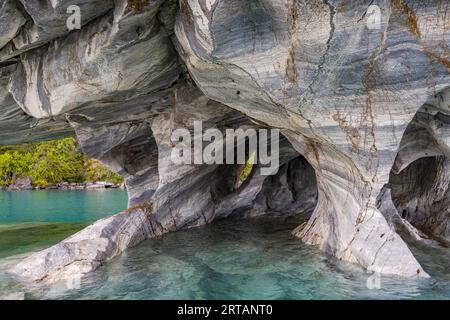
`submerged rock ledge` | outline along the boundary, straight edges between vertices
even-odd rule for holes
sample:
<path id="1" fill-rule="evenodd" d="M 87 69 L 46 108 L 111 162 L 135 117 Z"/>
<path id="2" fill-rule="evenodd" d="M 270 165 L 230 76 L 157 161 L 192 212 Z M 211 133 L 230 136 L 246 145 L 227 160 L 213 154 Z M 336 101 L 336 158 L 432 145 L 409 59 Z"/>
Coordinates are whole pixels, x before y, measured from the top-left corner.
<path id="1" fill-rule="evenodd" d="M 292 232 L 299 239 L 343 260 L 358 264 L 370 271 L 409 277 L 428 277 L 401 237 L 413 235 L 414 241 L 450 241 L 448 158 L 450 154 L 450 18 L 447 1 L 390 0 L 368 1 L 332 0 L 242 0 L 54 1 L 0 0 L 0 145 L 49 139 L 75 134 L 83 152 L 103 162 L 126 179 L 130 210 L 99 221 L 55 246 L 29 256 L 11 270 L 18 279 L 48 283 L 82 276 L 144 239 L 177 230 L 202 225 L 219 218 L 257 216 L 269 212 L 283 214 L 304 214 L 308 221 Z M 258 164 L 242 186 L 233 189 L 233 180 L 240 169 L 238 165 L 174 165 L 170 160 L 172 130 L 179 128 L 192 129 L 194 120 L 202 120 L 204 128 L 279 128 L 284 138 L 280 142 L 280 170 L 276 176 L 262 176 Z M 82 29 L 69 32 L 65 26 L 68 5 L 80 5 Z M 378 28 L 368 28 L 368 7 L 374 4 L 380 8 L 381 19 Z"/>

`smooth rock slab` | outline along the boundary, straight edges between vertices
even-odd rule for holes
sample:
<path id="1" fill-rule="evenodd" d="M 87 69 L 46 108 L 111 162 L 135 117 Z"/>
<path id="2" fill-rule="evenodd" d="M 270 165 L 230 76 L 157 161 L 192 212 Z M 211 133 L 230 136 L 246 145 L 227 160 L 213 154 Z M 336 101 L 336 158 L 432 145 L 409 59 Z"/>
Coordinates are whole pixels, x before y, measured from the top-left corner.
<path id="1" fill-rule="evenodd" d="M 149 222 L 152 214 L 151 207 L 142 206 L 138 208 L 132 208 L 110 217 L 99 220 L 90 226 L 52 247 L 30 255 L 12 268 L 9 272 L 22 281 L 35 281 L 45 284 L 67 281 L 69 287 L 85 275 L 119 254 L 124 250 L 146 239 L 152 233 L 149 229 Z"/>

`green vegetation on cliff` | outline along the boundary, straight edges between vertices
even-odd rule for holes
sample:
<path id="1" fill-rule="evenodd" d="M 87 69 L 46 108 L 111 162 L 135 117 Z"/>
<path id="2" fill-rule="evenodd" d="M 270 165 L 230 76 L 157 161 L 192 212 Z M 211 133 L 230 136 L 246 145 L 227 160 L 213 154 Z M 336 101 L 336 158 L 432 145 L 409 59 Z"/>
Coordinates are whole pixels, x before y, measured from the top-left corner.
<path id="1" fill-rule="evenodd" d="M 0 186 L 11 185 L 15 183 L 17 179 L 24 177 L 30 177 L 34 186 L 45 186 L 52 184 L 64 182 L 75 183 L 101 181 L 106 181 L 116 183 L 120 183 L 124 180 L 120 176 L 108 170 L 103 164 L 96 160 L 90 158 L 84 154 L 77 151 L 76 139 L 72 138 L 64 138 L 66 139 L 11 146 L 0 146 Z"/>

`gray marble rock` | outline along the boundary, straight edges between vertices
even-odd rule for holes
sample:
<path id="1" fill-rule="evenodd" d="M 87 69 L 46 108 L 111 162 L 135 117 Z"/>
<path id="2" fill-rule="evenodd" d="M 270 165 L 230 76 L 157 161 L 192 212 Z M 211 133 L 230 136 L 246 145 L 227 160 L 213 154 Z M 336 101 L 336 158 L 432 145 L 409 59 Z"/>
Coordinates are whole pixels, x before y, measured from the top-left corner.
<path id="1" fill-rule="evenodd" d="M 27 257 L 12 268 L 11 273 L 20 277 L 20 280 L 34 281 L 46 283 L 55 283 L 63 281 L 67 282 L 69 286 L 86 274 L 120 253 L 124 250 L 146 239 L 150 234 L 149 223 L 152 213 L 151 206 L 142 205 L 138 208 L 132 208 L 108 218 L 101 219 L 92 225 L 68 238 L 56 245 Z"/>
<path id="2" fill-rule="evenodd" d="M 27 21 L 19 9 L 15 0 L 0 0 L 0 18 L 2 22 L 0 28 L 0 48 L 4 47 L 4 46 L 16 36 L 20 29 Z"/>
<path id="3" fill-rule="evenodd" d="M 71 135 L 75 132 L 63 115 L 55 117 L 43 119 L 36 119 L 24 112 L 16 102 L 11 94 L 7 89 L 12 74 L 16 68 L 16 64 L 11 65 L 0 68 L 0 144 L 4 145 L 55 139 Z"/>
<path id="4" fill-rule="evenodd" d="M 0 42 L 0 62 L 4 62 L 25 52 L 46 44 L 53 40 L 66 35 L 73 30 L 68 29 L 67 22 L 73 13 L 70 9 L 71 6 L 77 6 L 80 11 L 80 25 L 84 26 L 96 18 L 101 16 L 113 8 L 113 0 L 44 0 L 40 1 L 20 0 L 5 0 L 4 2 L 9 4 L 9 8 L 15 8 L 14 15 L 9 15 L 10 22 L 9 25 L 9 36 Z M 1 25 L 8 25 L 8 19 Z"/>
<path id="5" fill-rule="evenodd" d="M 50 44 L 21 55 L 17 68 L 11 78 L 10 91 L 21 108 L 30 115 L 39 119 L 59 115 L 82 106 L 108 100 L 112 100 L 118 103 L 123 102 L 150 92 L 159 90 L 169 86 L 176 80 L 179 74 L 179 66 L 166 31 L 160 26 L 156 16 L 160 2 L 151 3 L 142 13 L 124 4 L 77 32 L 73 32 L 65 38 L 56 40 Z"/>
<path id="6" fill-rule="evenodd" d="M 75 133 L 81 150 L 102 161 L 125 178 L 132 214 L 122 213 L 97 223 L 55 246 L 31 255 L 11 271 L 16 277 L 44 282 L 83 276 L 132 245 L 147 238 L 208 223 L 218 218 L 258 216 L 264 214 L 302 214 L 306 221 L 292 232 L 298 238 L 340 259 L 355 263 L 371 271 L 414 278 L 428 276 L 403 239 L 405 235 L 427 244 L 429 238 L 449 239 L 448 205 L 449 199 L 448 159 L 450 155 L 450 42 L 448 5 L 445 1 L 393 0 L 360 1 L 342 0 L 167 0 L 143 1 L 118 0 L 114 1 L 75 1 L 87 11 L 82 28 L 69 33 L 61 26 L 67 1 L 1 2 L 0 40 L 4 45 L 0 52 L 0 144 L 40 140 Z M 235 188 L 241 165 L 175 165 L 170 160 L 172 148 L 171 133 L 178 128 L 192 129 L 195 120 L 202 120 L 205 128 L 276 128 L 281 130 L 279 172 L 273 177 L 262 176 L 258 164 L 242 186 Z M 374 28 L 369 24 L 371 4 L 380 7 L 380 24 Z M 140 206 L 151 203 L 153 209 L 150 218 L 145 218 Z"/>
<path id="7" fill-rule="evenodd" d="M 425 5 L 418 1 L 376 1 L 382 13 L 379 29 L 368 29 L 366 15 L 369 3 L 350 1 L 255 1 L 181 1 L 179 18 L 176 25 L 177 47 L 192 77 L 207 96 L 228 105 L 269 126 L 281 128 L 296 150 L 308 160 L 316 171 L 319 194 L 318 204 L 311 219 L 293 233 L 304 241 L 316 245 L 341 259 L 358 263 L 373 271 L 411 276 L 426 275 L 400 237 L 393 231 L 376 205 L 376 199 L 384 185 L 388 184 L 390 172 L 404 131 L 418 109 L 449 85 L 448 51 L 440 48 L 450 42 L 450 34 L 439 25 L 449 19 L 441 12 L 440 1 L 429 2 Z M 433 82 L 428 81 L 433 70 Z"/>

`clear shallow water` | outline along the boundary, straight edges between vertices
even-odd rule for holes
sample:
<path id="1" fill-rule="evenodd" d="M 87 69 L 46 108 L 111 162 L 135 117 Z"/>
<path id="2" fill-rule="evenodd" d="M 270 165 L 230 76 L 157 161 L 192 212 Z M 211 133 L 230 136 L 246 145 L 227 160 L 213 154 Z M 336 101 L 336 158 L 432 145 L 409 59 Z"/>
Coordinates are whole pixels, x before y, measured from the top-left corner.
<path id="1" fill-rule="evenodd" d="M 433 277 L 428 280 L 407 280 L 385 276 L 381 278 L 381 290 L 369 290 L 366 285 L 368 275 L 362 269 L 326 256 L 314 247 L 303 245 L 289 233 L 300 223 L 295 218 L 266 218 L 222 221 L 198 228 L 169 234 L 161 238 L 148 240 L 111 261 L 84 280 L 79 290 L 61 291 L 60 287 L 43 289 L 26 287 L 16 283 L 0 271 L 0 295 L 24 292 L 26 298 L 35 299 L 55 298 L 60 299 L 450 299 L 449 250 L 444 248 L 427 249 L 413 248 L 425 268 Z M 1 266 L 9 263 L 18 257 L 0 258 L 0 270 L 5 269 Z M 61 234 L 67 231 L 59 228 Z M 48 231 L 49 236 L 54 232 Z"/>
<path id="2" fill-rule="evenodd" d="M 198 228 L 169 234 L 161 238 L 148 240 L 105 265 L 83 281 L 80 290 L 60 291 L 56 288 L 49 291 L 29 291 L 27 298 L 87 299 L 450 299 L 450 280 L 447 267 L 443 267 L 443 263 L 449 264 L 447 249 L 437 249 L 430 254 L 438 256 L 438 262 L 428 254 L 424 255 L 435 262 L 425 260 L 424 266 L 434 277 L 429 280 L 407 280 L 391 277 L 381 277 L 381 290 L 371 290 L 366 287 L 366 282 L 369 275 L 356 266 L 338 261 L 323 254 L 315 248 L 301 244 L 290 235 L 291 230 L 298 225 L 298 221 L 282 218 L 259 218 L 242 221 L 224 221 Z M 12 292 L 25 289 L 11 284 L 8 289 Z"/>
<path id="3" fill-rule="evenodd" d="M 90 223 L 99 219 L 119 212 L 125 209 L 127 204 L 127 193 L 122 190 L 95 190 L 91 191 L 79 190 L 64 191 L 60 190 L 41 190 L 39 191 L 9 192 L 0 192 L 0 258 L 44 248 L 56 243 L 81 229 Z"/>
<path id="4" fill-rule="evenodd" d="M 0 192 L 0 224 L 28 222 L 90 222 L 118 212 L 126 208 L 127 202 L 127 192 L 117 189 L 110 190 L 45 190 L 16 192 Z"/>

